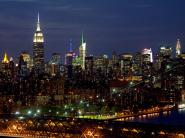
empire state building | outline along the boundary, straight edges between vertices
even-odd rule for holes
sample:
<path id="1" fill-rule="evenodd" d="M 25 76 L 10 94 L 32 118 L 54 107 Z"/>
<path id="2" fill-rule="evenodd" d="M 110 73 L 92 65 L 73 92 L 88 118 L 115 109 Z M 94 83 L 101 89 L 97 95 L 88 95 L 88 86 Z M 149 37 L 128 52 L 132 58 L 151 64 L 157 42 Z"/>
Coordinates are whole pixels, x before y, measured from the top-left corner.
<path id="1" fill-rule="evenodd" d="M 38 15 L 38 19 L 37 23 L 36 32 L 34 33 L 33 42 L 33 62 L 35 71 L 40 74 L 41 73 L 44 71 L 44 39 L 43 34 L 40 27 L 39 13 Z"/>

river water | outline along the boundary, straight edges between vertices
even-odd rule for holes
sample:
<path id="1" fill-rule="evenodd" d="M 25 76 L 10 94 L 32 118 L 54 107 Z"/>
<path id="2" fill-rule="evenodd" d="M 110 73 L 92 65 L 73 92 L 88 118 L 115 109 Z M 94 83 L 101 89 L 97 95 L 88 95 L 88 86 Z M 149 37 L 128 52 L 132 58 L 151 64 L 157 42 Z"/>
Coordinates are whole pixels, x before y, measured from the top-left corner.
<path id="1" fill-rule="evenodd" d="M 131 119 L 127 120 L 130 122 L 135 122 L 148 123 L 159 124 L 174 125 L 180 125 L 185 126 L 185 108 L 181 109 L 179 109 L 166 112 L 157 113 L 155 114 L 145 115 L 137 117 L 135 117 Z"/>

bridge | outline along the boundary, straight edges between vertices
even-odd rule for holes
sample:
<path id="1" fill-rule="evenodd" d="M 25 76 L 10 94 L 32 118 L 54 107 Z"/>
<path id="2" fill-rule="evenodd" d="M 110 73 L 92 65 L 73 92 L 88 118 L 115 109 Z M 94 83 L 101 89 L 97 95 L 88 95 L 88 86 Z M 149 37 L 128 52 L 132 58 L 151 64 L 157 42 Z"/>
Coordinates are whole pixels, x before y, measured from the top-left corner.
<path id="1" fill-rule="evenodd" d="M 15 137 L 28 137 L 44 138 L 48 137 L 69 138 L 73 137 L 76 138 L 107 138 L 122 137 L 126 137 L 130 135 L 140 137 L 145 136 L 150 137 L 154 135 L 158 137 L 162 137 L 171 135 L 178 136 L 185 136 L 185 125 L 183 126 L 152 124 L 141 123 L 107 120 L 83 119 L 77 118 L 62 118 L 50 116 L 44 117 L 45 116 L 39 117 L 35 117 L 21 116 L 17 117 L 13 116 L 1 115 L 0 124 L 0 136 Z"/>

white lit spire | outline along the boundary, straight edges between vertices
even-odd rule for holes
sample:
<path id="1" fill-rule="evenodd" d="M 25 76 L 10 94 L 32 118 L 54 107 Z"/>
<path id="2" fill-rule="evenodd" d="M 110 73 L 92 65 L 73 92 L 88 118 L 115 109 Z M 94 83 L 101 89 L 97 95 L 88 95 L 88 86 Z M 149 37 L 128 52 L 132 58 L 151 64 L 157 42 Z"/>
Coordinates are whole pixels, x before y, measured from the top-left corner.
<path id="1" fill-rule="evenodd" d="M 38 12 L 37 25 L 36 32 L 34 34 L 33 42 L 36 42 L 34 43 L 39 42 L 43 43 L 44 41 L 43 33 L 42 32 L 40 26 L 40 21 L 39 14 Z"/>
<path id="2" fill-rule="evenodd" d="M 79 48 L 79 55 L 81 59 L 81 66 L 84 71 L 85 68 L 85 64 L 86 50 L 86 42 L 84 42 L 84 37 L 82 32 L 81 43 L 81 44 Z"/>
<path id="3" fill-rule="evenodd" d="M 176 57 L 178 57 L 181 53 L 181 46 L 180 39 L 177 39 L 176 50 Z"/>
<path id="4" fill-rule="evenodd" d="M 38 14 L 38 18 L 37 23 L 37 27 L 36 31 L 41 31 L 40 27 L 40 23 L 39 12 Z"/>

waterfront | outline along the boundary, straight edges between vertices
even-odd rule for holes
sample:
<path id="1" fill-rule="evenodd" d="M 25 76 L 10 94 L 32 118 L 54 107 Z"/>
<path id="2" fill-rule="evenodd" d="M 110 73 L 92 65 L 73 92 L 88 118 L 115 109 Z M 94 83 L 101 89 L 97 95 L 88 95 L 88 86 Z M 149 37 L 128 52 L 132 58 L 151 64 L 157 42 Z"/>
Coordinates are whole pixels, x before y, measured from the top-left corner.
<path id="1" fill-rule="evenodd" d="M 132 122 L 146 123 L 155 124 L 169 125 L 180 126 L 185 124 L 185 108 L 180 108 L 182 109 L 179 109 L 168 111 L 163 112 L 159 113 L 151 114 L 140 116 L 135 117 L 133 118 L 127 119 L 127 121 Z"/>

